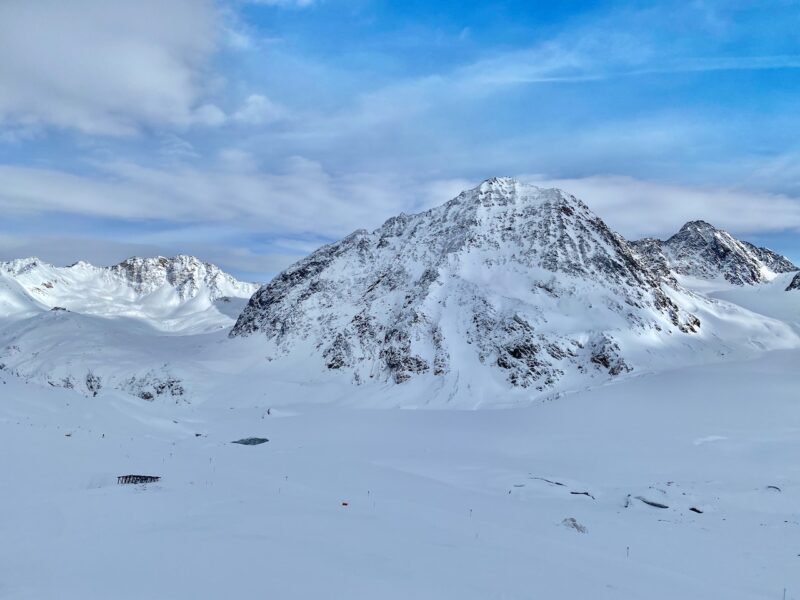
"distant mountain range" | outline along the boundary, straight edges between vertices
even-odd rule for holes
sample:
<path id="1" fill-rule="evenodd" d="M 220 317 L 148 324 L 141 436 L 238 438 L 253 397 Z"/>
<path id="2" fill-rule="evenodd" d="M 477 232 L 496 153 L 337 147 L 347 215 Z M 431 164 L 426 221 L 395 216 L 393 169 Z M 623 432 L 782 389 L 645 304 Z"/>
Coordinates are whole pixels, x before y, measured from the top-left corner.
<path id="1" fill-rule="evenodd" d="M 257 284 L 240 282 L 214 265 L 190 256 L 181 255 L 171 258 L 160 257 L 148 258 L 133 257 L 111 267 L 98 267 L 81 261 L 67 267 L 56 267 L 33 257 L 0 263 L 0 283 L 6 291 L 0 298 L 0 311 L 20 316 L 54 308 L 62 308 L 75 312 L 106 317 L 128 317 L 144 320 L 158 329 L 177 331 L 187 329 L 192 332 L 229 326 L 231 307 L 225 305 L 233 302 L 238 310 L 242 303 L 234 301 L 248 298 L 259 288 Z"/>
<path id="2" fill-rule="evenodd" d="M 795 296 L 783 290 L 800 288 L 796 265 L 778 254 L 737 239 L 703 221 L 692 221 L 667 240 L 646 239 L 630 242 L 612 230 L 579 199 L 561 190 L 540 188 L 508 178 L 492 178 L 440 206 L 418 214 L 394 216 L 373 232 L 360 230 L 299 260 L 263 287 L 238 281 L 213 265 L 191 256 L 132 258 L 112 267 L 97 267 L 84 262 L 59 268 L 34 258 L 0 263 L 0 369 L 28 379 L 96 394 L 99 387 L 121 390 L 149 400 L 165 396 L 184 400 L 204 389 L 220 388 L 230 376 L 257 385 L 260 378 L 349 383 L 369 389 L 409 389 L 415 403 L 475 405 L 511 393 L 522 399 L 589 387 L 622 376 L 757 354 L 766 350 L 799 346 L 799 326 L 790 317 Z M 745 293 L 763 287 L 764 294 Z"/>

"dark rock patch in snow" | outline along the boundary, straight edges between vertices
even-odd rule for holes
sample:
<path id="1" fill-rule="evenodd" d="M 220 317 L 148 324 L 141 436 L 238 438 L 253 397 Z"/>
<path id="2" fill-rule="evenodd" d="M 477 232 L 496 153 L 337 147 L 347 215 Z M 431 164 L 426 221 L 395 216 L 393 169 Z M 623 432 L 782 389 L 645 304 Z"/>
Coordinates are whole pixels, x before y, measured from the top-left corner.
<path id="1" fill-rule="evenodd" d="M 571 518 L 566 518 L 562 521 L 562 525 L 566 527 L 574 530 L 580 533 L 587 533 L 588 529 L 574 518 L 570 517 Z"/>
<path id="2" fill-rule="evenodd" d="M 231 443 L 243 445 L 259 445 L 270 441 L 266 438 L 254 437 L 244 438 L 231 442 Z"/>

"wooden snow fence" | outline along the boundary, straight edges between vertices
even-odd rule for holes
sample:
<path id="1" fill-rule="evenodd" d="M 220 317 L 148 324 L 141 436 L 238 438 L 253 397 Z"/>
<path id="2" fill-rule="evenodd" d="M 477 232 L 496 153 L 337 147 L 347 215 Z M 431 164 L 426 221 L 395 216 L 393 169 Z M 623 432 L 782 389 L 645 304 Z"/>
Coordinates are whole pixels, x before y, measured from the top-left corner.
<path id="1" fill-rule="evenodd" d="M 151 483 L 159 481 L 162 478 L 159 476 L 137 475 L 130 474 L 128 475 L 118 476 L 117 479 L 118 484 L 140 484 Z"/>

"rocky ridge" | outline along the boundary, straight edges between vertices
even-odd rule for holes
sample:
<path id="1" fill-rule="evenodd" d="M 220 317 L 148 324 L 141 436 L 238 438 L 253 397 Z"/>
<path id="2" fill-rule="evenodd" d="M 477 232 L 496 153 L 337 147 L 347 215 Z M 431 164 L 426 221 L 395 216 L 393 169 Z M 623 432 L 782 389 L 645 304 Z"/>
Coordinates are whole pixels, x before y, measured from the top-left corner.
<path id="1" fill-rule="evenodd" d="M 687 222 L 677 233 L 665 241 L 647 238 L 632 243 L 633 248 L 642 262 L 663 277 L 669 277 L 673 273 L 705 279 L 722 278 L 734 285 L 752 285 L 771 280 L 777 274 L 799 270 L 787 258 L 772 251 L 735 238 L 726 231 L 718 229 L 703 220 Z"/>

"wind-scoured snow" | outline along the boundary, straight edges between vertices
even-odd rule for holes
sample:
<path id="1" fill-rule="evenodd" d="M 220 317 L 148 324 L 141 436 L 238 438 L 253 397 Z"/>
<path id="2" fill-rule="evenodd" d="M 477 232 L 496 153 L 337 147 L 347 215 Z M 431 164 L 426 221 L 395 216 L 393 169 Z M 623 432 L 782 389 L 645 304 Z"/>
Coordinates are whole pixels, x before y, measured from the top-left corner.
<path id="1" fill-rule="evenodd" d="M 335 244 L 325 246 L 282 273 L 253 296 L 227 339 L 220 327 L 228 317 L 208 308 L 213 299 L 248 288 L 195 259 L 133 259 L 105 270 L 82 263 L 61 270 L 34 260 L 6 263 L 6 267 L 33 295 L 75 310 L 28 311 L 26 318 L 0 319 L 0 369 L 30 381 L 95 395 L 98 388 L 123 391 L 145 400 L 171 403 L 204 402 L 222 395 L 230 385 L 257 394 L 264 384 L 276 389 L 302 382 L 330 402 L 376 406 L 476 407 L 517 405 L 619 379 L 701 363 L 740 359 L 800 345 L 800 337 L 783 315 L 715 297 L 655 270 L 581 201 L 560 190 L 539 188 L 504 178 L 490 180 L 430 212 L 394 217 L 373 233 L 359 231 Z"/>

